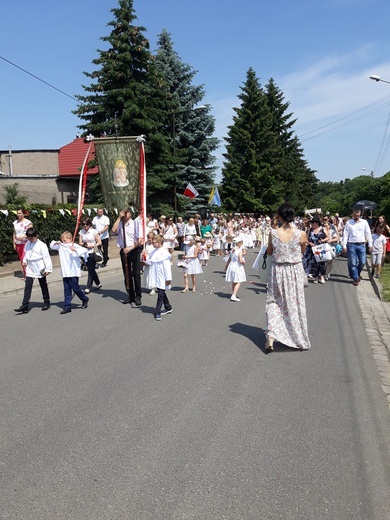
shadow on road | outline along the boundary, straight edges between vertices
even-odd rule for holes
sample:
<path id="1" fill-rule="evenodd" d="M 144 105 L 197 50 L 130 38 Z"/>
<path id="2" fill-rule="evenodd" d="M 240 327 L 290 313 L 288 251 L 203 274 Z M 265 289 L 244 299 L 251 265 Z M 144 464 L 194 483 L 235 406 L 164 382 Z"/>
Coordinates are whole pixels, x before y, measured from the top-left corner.
<path id="1" fill-rule="evenodd" d="M 242 323 L 234 323 L 229 326 L 231 332 L 243 336 L 252 341 L 255 346 L 264 353 L 266 353 L 265 344 L 266 339 L 264 331 L 260 328 L 255 326 Z"/>

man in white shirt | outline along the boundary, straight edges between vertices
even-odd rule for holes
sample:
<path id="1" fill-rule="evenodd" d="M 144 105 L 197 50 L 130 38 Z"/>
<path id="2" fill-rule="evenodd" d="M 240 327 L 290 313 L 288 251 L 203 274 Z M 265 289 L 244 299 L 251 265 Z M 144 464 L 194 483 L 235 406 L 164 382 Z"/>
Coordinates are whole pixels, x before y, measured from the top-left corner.
<path id="1" fill-rule="evenodd" d="M 109 259 L 108 255 L 109 237 L 109 228 L 110 222 L 108 217 L 104 215 L 103 207 L 102 208 L 97 209 L 97 215 L 92 219 L 92 224 L 97 231 L 100 237 L 102 243 L 103 257 L 103 261 L 100 267 L 106 267 L 107 263 Z"/>
<path id="2" fill-rule="evenodd" d="M 125 278 L 125 286 L 129 296 L 126 300 L 121 302 L 125 304 L 130 304 L 135 303 L 136 307 L 142 305 L 141 298 L 141 285 L 140 262 L 140 247 L 143 243 L 143 233 L 141 220 L 132 220 L 132 209 L 128 208 L 124 211 L 120 211 L 119 216 L 113 225 L 112 230 L 113 233 L 118 233 L 117 240 L 117 246 L 120 247 L 120 255 L 122 263 L 122 267 Z"/>
<path id="3" fill-rule="evenodd" d="M 355 207 L 352 214 L 352 218 L 348 220 L 344 228 L 342 240 L 343 252 L 347 252 L 348 266 L 349 275 L 353 280 L 353 285 L 357 286 L 361 278 L 360 274 L 366 262 L 366 244 L 367 242 L 370 252 L 372 251 L 372 237 L 370 228 L 366 220 L 361 218 L 361 211 L 359 207 Z"/>

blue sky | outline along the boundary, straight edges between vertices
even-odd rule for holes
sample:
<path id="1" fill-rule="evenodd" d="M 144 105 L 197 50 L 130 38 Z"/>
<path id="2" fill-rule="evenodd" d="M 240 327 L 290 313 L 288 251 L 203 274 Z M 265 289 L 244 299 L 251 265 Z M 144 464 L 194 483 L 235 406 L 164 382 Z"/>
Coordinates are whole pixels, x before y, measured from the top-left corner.
<path id="1" fill-rule="evenodd" d="M 376 74 L 390 81 L 389 0 L 197 0 L 133 0 L 139 24 L 145 27 L 153 51 L 156 47 L 156 36 L 164 27 L 171 33 L 175 48 L 183 61 L 198 71 L 193 83 L 203 84 L 207 93 L 202 104 L 210 104 L 216 120 L 216 136 L 222 139 L 226 134 L 247 70 L 252 67 L 263 85 L 272 77 L 283 92 L 297 121 L 294 128 L 301 141 L 308 164 L 322 181 L 337 181 L 365 174 L 361 169 L 374 170 L 376 177 L 390 171 L 390 153 L 386 153 L 388 137 L 386 131 L 390 106 L 390 84 L 370 80 L 369 75 Z M 116 0 L 69 0 L 59 3 L 46 0 L 35 2 L 21 0 L 6 4 L 2 11 L 2 29 L 0 33 L 0 55 L 71 95 L 83 92 L 81 85 L 90 83 L 82 71 L 93 71 L 92 60 L 97 57 L 97 49 L 105 47 L 99 38 L 110 31 L 105 25 L 113 18 L 109 10 L 117 5 Z M 62 147 L 76 136 L 78 120 L 71 112 L 76 106 L 75 101 L 54 90 L 0 59 L 1 101 L 0 149 L 50 149 Z M 223 144 L 217 153 L 217 165 L 222 165 Z"/>

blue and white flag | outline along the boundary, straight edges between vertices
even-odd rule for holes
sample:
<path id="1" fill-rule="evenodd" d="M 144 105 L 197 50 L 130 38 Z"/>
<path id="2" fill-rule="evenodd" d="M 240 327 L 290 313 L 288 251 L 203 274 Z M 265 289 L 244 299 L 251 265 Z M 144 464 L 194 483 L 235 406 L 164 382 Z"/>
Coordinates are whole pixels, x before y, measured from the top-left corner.
<path id="1" fill-rule="evenodd" d="M 220 196 L 218 190 L 218 188 L 216 188 L 212 190 L 212 197 L 210 197 L 210 201 L 209 204 L 211 205 L 215 205 L 219 207 L 221 206 L 221 201 Z"/>

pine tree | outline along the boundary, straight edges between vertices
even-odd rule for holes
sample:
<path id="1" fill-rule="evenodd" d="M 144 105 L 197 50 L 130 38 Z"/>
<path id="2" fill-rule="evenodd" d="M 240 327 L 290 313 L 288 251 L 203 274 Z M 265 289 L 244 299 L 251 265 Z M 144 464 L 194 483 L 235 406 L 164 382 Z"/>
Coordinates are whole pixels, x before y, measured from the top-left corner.
<path id="1" fill-rule="evenodd" d="M 254 71 L 251 67 L 247 73 L 246 81 L 238 97 L 241 101 L 240 107 L 234 109 L 233 125 L 229 127 L 225 157 L 226 161 L 222 171 L 221 196 L 225 209 L 243 212 L 264 212 L 275 207 L 283 201 L 283 190 L 281 184 L 274 181 L 280 178 L 278 159 L 280 154 L 279 145 L 271 127 L 269 110 L 265 93 L 256 76 Z"/>
<path id="2" fill-rule="evenodd" d="M 292 119 L 293 114 L 287 112 L 289 108 L 289 102 L 285 102 L 283 93 L 276 85 L 272 77 L 266 86 L 266 95 L 270 116 L 270 122 L 271 130 L 275 135 L 280 146 L 279 166 L 280 176 L 279 183 L 283 184 L 283 198 L 293 204 L 297 211 L 301 211 L 313 201 L 315 194 L 318 181 L 315 176 L 315 172 L 307 166 L 301 145 L 293 129 L 296 119 Z"/>
<path id="3" fill-rule="evenodd" d="M 98 50 L 99 56 L 92 62 L 97 68 L 92 72 L 84 72 L 85 76 L 91 80 L 90 86 L 83 85 L 86 94 L 77 96 L 80 103 L 75 113 L 84 123 L 79 126 L 84 131 L 84 135 L 91 134 L 97 137 L 104 135 L 135 136 L 146 135 L 146 153 L 148 184 L 148 202 L 161 197 L 165 190 L 157 182 L 160 166 L 164 161 L 169 144 L 161 133 L 165 115 L 170 106 L 163 78 L 157 73 L 149 42 L 143 34 L 146 28 L 132 24 L 137 18 L 134 12 L 132 0 L 119 0 L 118 7 L 111 9 L 114 19 L 107 25 L 112 28 L 110 35 L 101 38 L 109 47 L 105 50 Z"/>
<path id="4" fill-rule="evenodd" d="M 197 108 L 204 98 L 205 94 L 203 85 L 193 85 L 193 80 L 197 72 L 189 65 L 184 63 L 174 48 L 170 33 L 165 29 L 158 35 L 156 58 L 156 67 L 159 74 L 163 77 L 169 92 L 169 97 L 171 104 L 171 112 L 166 115 L 164 131 L 170 144 L 170 152 L 167 158 L 166 168 L 163 180 L 169 193 L 177 193 L 176 202 L 178 212 L 183 212 L 187 209 L 198 212 L 206 207 L 213 182 L 215 168 L 212 166 L 215 160 L 211 153 L 218 147 L 218 139 L 211 137 L 215 129 L 214 119 L 210 114 L 210 106 Z M 189 181 L 197 190 L 200 196 L 191 200 L 181 195 Z"/>
<path id="5" fill-rule="evenodd" d="M 226 209 L 244 212 L 274 212 L 283 201 L 289 201 L 300 211 L 314 198 L 317 182 L 313 171 L 307 166 L 299 140 L 294 134 L 293 126 L 296 122 L 288 111 L 289 103 L 284 101 L 284 95 L 271 79 L 263 90 L 252 68 L 250 68 L 240 95 L 241 106 L 234 109 L 236 113 L 226 139 L 227 143 L 221 190 L 221 196 Z"/>

